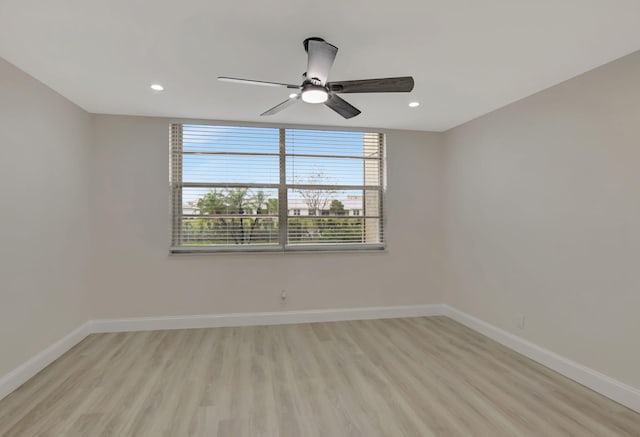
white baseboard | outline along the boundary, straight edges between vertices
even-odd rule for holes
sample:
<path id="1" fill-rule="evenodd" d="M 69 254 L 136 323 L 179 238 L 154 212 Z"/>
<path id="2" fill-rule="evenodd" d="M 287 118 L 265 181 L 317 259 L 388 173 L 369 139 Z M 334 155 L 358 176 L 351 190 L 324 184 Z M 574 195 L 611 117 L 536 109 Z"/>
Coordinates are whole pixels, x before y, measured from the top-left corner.
<path id="1" fill-rule="evenodd" d="M 87 322 L 82 325 L 70 333 L 7 374 L 0 378 L 0 400 L 5 397 L 23 384 L 82 340 L 91 333 L 90 328 L 90 323 Z"/>
<path id="2" fill-rule="evenodd" d="M 177 329 L 273 325 L 356 320 L 415 317 L 438 315 L 442 313 L 441 304 L 429 305 L 398 306 L 382 307 L 367 307 L 340 309 L 333 309 L 269 312 L 181 316 L 151 317 L 115 319 L 97 319 L 91 321 L 91 331 L 95 333 L 133 331 Z"/>
<path id="3" fill-rule="evenodd" d="M 447 305 L 424 305 L 379 307 L 248 313 L 109 319 L 90 320 L 69 334 L 6 375 L 0 377 L 0 399 L 6 396 L 90 334 L 95 333 L 156 330 L 270 325 L 340 321 L 416 317 L 444 315 L 502 344 L 611 399 L 640 413 L 640 390 L 630 386 L 548 350 L 472 316 Z"/>
<path id="4" fill-rule="evenodd" d="M 610 377 L 555 353 L 461 311 L 447 305 L 441 305 L 442 314 L 474 330 L 535 361 L 589 388 L 635 411 L 640 413 L 640 390 L 616 380 Z"/>

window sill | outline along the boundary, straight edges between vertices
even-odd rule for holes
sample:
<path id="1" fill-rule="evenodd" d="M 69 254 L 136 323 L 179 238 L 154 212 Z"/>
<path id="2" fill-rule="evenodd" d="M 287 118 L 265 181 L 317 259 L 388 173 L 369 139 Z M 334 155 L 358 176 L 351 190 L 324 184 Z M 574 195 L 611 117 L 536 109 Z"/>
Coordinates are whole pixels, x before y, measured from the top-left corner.
<path id="1" fill-rule="evenodd" d="M 169 252 L 169 256 L 188 256 L 193 255 L 200 256 L 204 255 L 255 254 L 275 254 L 284 255 L 304 253 L 305 254 L 343 254 L 356 253 L 360 254 L 367 253 L 387 253 L 388 251 L 385 245 L 378 245 L 338 248 L 340 247 L 312 246 L 297 246 L 289 247 L 284 251 L 281 246 L 276 247 L 262 248 L 258 247 L 246 248 L 238 248 L 230 247 L 211 249 L 213 248 L 198 248 L 172 247 Z"/>

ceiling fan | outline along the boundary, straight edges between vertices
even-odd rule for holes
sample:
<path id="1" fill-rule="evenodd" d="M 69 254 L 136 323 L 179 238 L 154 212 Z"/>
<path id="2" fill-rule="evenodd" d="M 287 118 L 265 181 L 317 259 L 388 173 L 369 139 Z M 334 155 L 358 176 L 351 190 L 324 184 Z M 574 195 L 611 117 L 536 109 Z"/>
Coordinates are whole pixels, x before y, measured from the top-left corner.
<path id="1" fill-rule="evenodd" d="M 303 75 L 303 81 L 301 85 L 227 77 L 218 77 L 218 80 L 227 82 L 276 87 L 282 87 L 297 91 L 290 94 L 288 99 L 261 114 L 261 116 L 273 115 L 301 100 L 311 104 L 323 103 L 346 119 L 356 116 L 362 112 L 336 94 L 343 93 L 376 93 L 399 92 L 410 92 L 414 86 L 414 80 L 412 76 L 331 82 L 327 82 L 329 72 L 336 56 L 338 48 L 321 38 L 311 37 L 303 41 L 305 50 L 308 54 L 308 63 L 307 70 Z"/>

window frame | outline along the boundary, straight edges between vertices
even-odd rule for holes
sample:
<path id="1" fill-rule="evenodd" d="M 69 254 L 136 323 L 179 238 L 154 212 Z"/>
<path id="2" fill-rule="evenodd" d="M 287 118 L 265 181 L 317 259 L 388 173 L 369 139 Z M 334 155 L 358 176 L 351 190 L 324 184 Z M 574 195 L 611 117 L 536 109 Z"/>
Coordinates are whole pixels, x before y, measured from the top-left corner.
<path id="1" fill-rule="evenodd" d="M 386 133 L 378 131 L 365 131 L 357 129 L 341 129 L 331 128 L 263 125 L 249 124 L 231 124 L 196 121 L 170 121 L 170 154 L 170 195 L 171 215 L 170 254 L 203 254 L 255 252 L 277 253 L 300 252 L 355 252 L 386 251 L 386 198 L 387 194 L 386 155 Z M 190 246 L 175 244 L 176 240 L 183 241 L 182 233 L 183 207 L 182 203 L 183 175 L 183 155 L 182 146 L 184 125 L 218 126 L 244 128 L 264 128 L 279 129 L 279 167 L 280 179 L 277 187 L 278 195 L 278 243 L 273 245 L 254 245 L 250 244 Z M 354 132 L 378 136 L 379 163 L 378 186 L 366 185 L 363 179 L 363 185 L 311 185 L 287 183 L 286 164 L 287 157 L 300 155 L 295 153 L 287 153 L 286 134 L 287 130 L 299 130 L 341 132 Z M 363 204 L 357 217 L 363 220 L 363 226 L 366 226 L 366 219 L 378 219 L 378 243 L 347 243 L 289 244 L 289 219 L 303 216 L 289 215 L 288 206 L 288 191 L 297 189 L 362 190 Z M 366 191 L 377 191 L 379 216 L 366 216 Z M 256 183 L 229 184 L 251 188 L 261 188 L 270 184 Z M 322 215 L 322 211 L 316 211 L 315 215 L 308 215 L 315 218 L 336 218 L 331 215 Z M 344 156 L 318 155 L 317 158 L 344 158 Z M 174 143 L 179 143 L 180 152 L 176 153 Z M 365 162 L 367 157 L 357 157 Z"/>

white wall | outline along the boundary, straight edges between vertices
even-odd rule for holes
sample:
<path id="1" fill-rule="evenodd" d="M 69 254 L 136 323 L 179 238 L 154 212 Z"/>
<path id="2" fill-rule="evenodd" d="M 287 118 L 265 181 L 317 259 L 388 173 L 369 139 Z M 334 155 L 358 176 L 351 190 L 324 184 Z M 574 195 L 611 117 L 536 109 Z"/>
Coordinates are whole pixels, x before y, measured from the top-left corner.
<path id="1" fill-rule="evenodd" d="M 120 116 L 95 116 L 95 146 L 93 200 L 96 261 L 91 297 L 93 318 L 203 314 L 440 303 L 442 296 L 441 151 L 440 138 L 437 134 L 392 131 L 388 133 L 388 220 L 386 232 L 389 250 L 385 253 L 325 253 L 178 255 L 168 256 L 169 210 L 168 170 L 169 164 L 169 119 Z M 288 290 L 288 305 L 281 305 L 279 297 L 281 289 Z"/>
<path id="2" fill-rule="evenodd" d="M 4 375 L 70 332 L 88 320 L 87 277 L 88 257 L 88 164 L 91 136 L 91 123 L 89 114 L 0 58 L 0 162 L 2 166 L 0 174 L 0 376 Z"/>
<path id="3" fill-rule="evenodd" d="M 445 302 L 461 310 L 628 384 L 640 388 L 640 51 L 449 131 L 445 135 L 445 209 L 447 265 Z M 517 313 L 527 315 L 524 331 L 516 328 Z"/>

